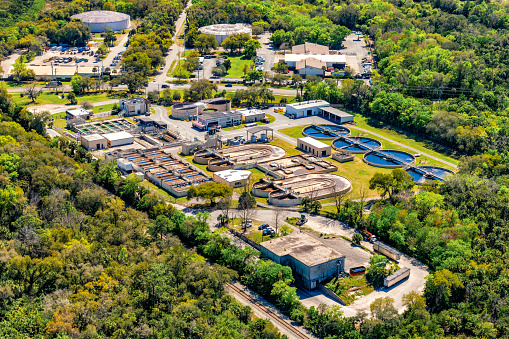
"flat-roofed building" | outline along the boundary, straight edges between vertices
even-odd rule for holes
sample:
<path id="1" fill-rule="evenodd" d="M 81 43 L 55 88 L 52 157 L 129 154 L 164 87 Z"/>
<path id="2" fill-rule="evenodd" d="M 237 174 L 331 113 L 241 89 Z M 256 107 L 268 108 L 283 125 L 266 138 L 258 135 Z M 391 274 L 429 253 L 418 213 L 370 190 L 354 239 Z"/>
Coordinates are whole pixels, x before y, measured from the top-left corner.
<path id="1" fill-rule="evenodd" d="M 303 137 L 297 139 L 297 147 L 305 152 L 306 152 L 318 157 L 326 157 L 331 155 L 331 146 L 313 138 L 309 137 Z"/>
<path id="2" fill-rule="evenodd" d="M 322 45 L 321 45 L 314 43 L 305 42 L 305 43 L 300 45 L 296 45 L 292 47 L 292 54 L 311 54 L 328 55 L 329 53 L 329 47 Z"/>
<path id="3" fill-rule="evenodd" d="M 321 107 L 322 113 L 324 117 L 334 121 L 335 122 L 341 124 L 354 121 L 354 116 L 350 114 L 335 108 L 331 107 Z"/>
<path id="4" fill-rule="evenodd" d="M 131 144 L 134 142 L 134 136 L 131 134 L 127 132 L 123 131 L 120 132 L 110 133 L 102 135 L 106 138 L 108 147 L 113 147 Z"/>
<path id="5" fill-rule="evenodd" d="M 144 98 L 134 98 L 130 99 L 119 99 L 119 109 L 123 116 L 131 116 L 135 115 L 144 114 L 150 111 L 150 101 Z"/>
<path id="6" fill-rule="evenodd" d="M 79 119 L 89 120 L 93 114 L 94 113 L 90 110 L 86 110 L 82 108 L 78 108 L 74 109 L 68 110 L 67 109 L 66 114 L 67 119 L 74 119 L 81 118 Z"/>
<path id="7" fill-rule="evenodd" d="M 310 101 L 305 101 L 286 105 L 286 113 L 289 115 L 294 115 L 295 118 L 300 118 L 309 116 L 318 115 L 322 113 L 322 107 L 330 107 L 329 103 L 323 100 L 312 100 Z"/>
<path id="8" fill-rule="evenodd" d="M 215 125 L 223 127 L 227 127 L 242 124 L 242 112 L 234 111 L 228 111 L 226 112 L 220 112 L 206 113 L 198 117 L 197 123 L 198 123 L 204 126 L 204 129 L 208 130 L 210 126 L 214 126 Z"/>
<path id="9" fill-rule="evenodd" d="M 89 151 L 95 150 L 99 150 L 104 148 L 107 147 L 107 139 L 103 136 L 99 134 L 90 134 L 88 135 L 83 135 L 81 138 L 81 143 L 82 147 Z"/>
<path id="10" fill-rule="evenodd" d="M 345 267 L 345 256 L 339 252 L 327 246 L 305 233 L 293 233 L 293 234 L 278 238 L 273 239 L 260 243 L 260 250 L 263 256 L 279 264 L 291 267 L 297 283 L 305 288 L 309 290 L 315 289 L 318 283 L 334 276 L 343 271 Z"/>
<path id="11" fill-rule="evenodd" d="M 251 172 L 246 170 L 240 170 L 228 169 L 230 170 L 219 171 L 213 173 L 213 177 L 214 181 L 225 184 L 233 188 L 240 187 L 244 186 L 248 184 L 251 177 Z"/>
<path id="12" fill-rule="evenodd" d="M 261 121 L 266 118 L 265 117 L 265 112 L 261 110 L 255 109 L 242 109 L 236 111 L 242 113 L 243 123 L 250 123 L 254 122 Z"/>

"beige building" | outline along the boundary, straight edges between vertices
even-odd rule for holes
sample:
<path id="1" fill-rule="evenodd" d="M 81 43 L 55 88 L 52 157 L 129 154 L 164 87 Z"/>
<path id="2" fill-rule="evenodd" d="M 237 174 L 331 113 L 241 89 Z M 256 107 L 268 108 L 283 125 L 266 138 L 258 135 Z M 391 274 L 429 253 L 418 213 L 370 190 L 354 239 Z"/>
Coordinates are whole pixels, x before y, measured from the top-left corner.
<path id="1" fill-rule="evenodd" d="M 67 110 L 66 112 L 66 116 L 68 120 L 75 119 L 80 119 L 89 120 L 92 116 L 94 111 L 90 110 L 86 110 L 82 108 L 77 108 L 75 109 Z"/>
<path id="2" fill-rule="evenodd" d="M 345 256 L 341 253 L 327 246 L 305 233 L 300 233 L 294 232 L 293 234 L 273 239 L 260 243 L 260 250 L 263 256 L 279 264 L 291 267 L 297 284 L 298 284 L 309 290 L 317 288 L 318 283 L 335 276 L 344 270 L 345 266 Z"/>
<path id="3" fill-rule="evenodd" d="M 107 139 L 101 135 L 99 134 L 89 134 L 91 135 L 86 135 L 81 137 L 81 146 L 87 150 L 90 151 L 103 149 L 107 147 Z"/>
<path id="4" fill-rule="evenodd" d="M 306 42 L 306 43 L 300 45 L 296 45 L 292 47 L 292 54 L 318 54 L 325 55 L 329 54 L 329 47 L 313 43 Z"/>
<path id="5" fill-rule="evenodd" d="M 331 155 L 331 146 L 310 137 L 303 137 L 297 139 L 297 147 L 305 152 L 306 152 L 318 157 L 326 157 Z"/>
<path id="6" fill-rule="evenodd" d="M 316 76 L 324 76 L 324 69 L 327 65 L 326 63 L 313 57 L 309 58 L 303 59 L 296 62 L 296 66 L 295 68 L 298 73 L 304 77 L 309 75 Z"/>
<path id="7" fill-rule="evenodd" d="M 241 112 L 242 114 L 243 123 L 251 123 L 264 120 L 265 118 L 265 112 L 257 109 L 240 109 L 242 110 L 237 110 L 237 112 Z"/>
<path id="8" fill-rule="evenodd" d="M 134 99 L 120 99 L 119 104 L 119 109 L 123 116 L 131 116 L 135 115 L 144 114 L 150 111 L 150 101 L 144 98 L 136 98 Z"/>
<path id="9" fill-rule="evenodd" d="M 220 183 L 223 183 L 233 188 L 245 186 L 249 183 L 251 176 L 251 172 L 246 170 L 238 170 L 230 169 L 213 173 L 213 180 Z"/>

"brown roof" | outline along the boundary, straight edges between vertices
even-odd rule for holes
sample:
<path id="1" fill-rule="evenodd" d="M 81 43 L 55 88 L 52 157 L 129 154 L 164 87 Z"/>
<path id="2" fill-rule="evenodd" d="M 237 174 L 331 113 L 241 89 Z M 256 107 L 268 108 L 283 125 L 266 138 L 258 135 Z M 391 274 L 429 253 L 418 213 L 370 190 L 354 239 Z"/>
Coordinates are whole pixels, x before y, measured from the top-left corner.
<path id="1" fill-rule="evenodd" d="M 296 62 L 296 69 L 302 69 L 307 67 L 311 67 L 315 68 L 322 69 L 322 66 L 326 66 L 326 63 L 315 58 L 311 57 L 311 58 L 302 59 L 302 60 Z"/>
<path id="2" fill-rule="evenodd" d="M 292 47 L 292 54 L 329 54 L 329 48 L 326 46 L 321 45 L 314 43 L 309 43 L 307 42 L 301 45 L 297 45 Z"/>
<path id="3" fill-rule="evenodd" d="M 310 267 L 330 261 L 342 258 L 344 255 L 337 251 L 329 247 L 305 233 L 295 233 L 282 237 L 273 239 L 260 243 L 260 245 L 269 251 L 280 257 L 287 255 L 291 256 L 305 265 Z"/>

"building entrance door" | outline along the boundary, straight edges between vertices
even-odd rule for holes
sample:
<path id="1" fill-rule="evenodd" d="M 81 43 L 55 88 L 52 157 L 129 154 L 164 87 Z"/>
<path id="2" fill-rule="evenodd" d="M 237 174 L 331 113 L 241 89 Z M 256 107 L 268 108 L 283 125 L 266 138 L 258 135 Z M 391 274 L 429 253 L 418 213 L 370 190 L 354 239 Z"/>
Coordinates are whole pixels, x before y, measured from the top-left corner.
<path id="1" fill-rule="evenodd" d="M 310 289 L 315 289 L 316 287 L 316 281 L 311 281 Z"/>

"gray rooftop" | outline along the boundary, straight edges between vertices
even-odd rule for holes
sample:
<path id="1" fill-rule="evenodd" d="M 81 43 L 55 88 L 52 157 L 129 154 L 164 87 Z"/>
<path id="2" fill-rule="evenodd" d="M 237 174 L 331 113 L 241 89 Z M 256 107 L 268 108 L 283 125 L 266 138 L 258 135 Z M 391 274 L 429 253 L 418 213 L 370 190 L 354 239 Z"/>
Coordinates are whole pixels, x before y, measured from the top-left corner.
<path id="1" fill-rule="evenodd" d="M 201 117 L 208 120 L 208 119 L 212 119 L 216 118 L 217 119 L 226 117 L 237 116 L 242 116 L 242 114 L 241 112 L 233 111 L 228 111 L 226 112 L 220 112 L 204 113 Z"/>
<path id="2" fill-rule="evenodd" d="M 288 107 L 292 107 L 296 109 L 305 109 L 315 107 L 319 107 L 321 108 L 325 106 L 329 106 L 331 105 L 327 102 L 323 100 L 309 100 L 311 101 L 306 101 L 285 105 Z"/>
<path id="3" fill-rule="evenodd" d="M 321 107 L 322 110 L 340 117 L 351 117 L 354 116 L 350 114 L 335 108 L 331 107 Z"/>
<path id="4" fill-rule="evenodd" d="M 294 233 L 289 235 L 260 243 L 261 246 L 280 257 L 287 255 L 291 256 L 305 265 L 310 267 L 334 260 L 344 257 L 344 255 L 337 251 L 327 246 L 305 233 Z"/>
<path id="5" fill-rule="evenodd" d="M 100 11 L 92 11 L 76 14 L 72 16 L 72 18 L 81 20 L 82 22 L 91 23 L 107 23 L 125 20 L 130 19 L 129 15 L 122 13 L 110 11 L 104 11 L 98 10 Z"/>

